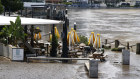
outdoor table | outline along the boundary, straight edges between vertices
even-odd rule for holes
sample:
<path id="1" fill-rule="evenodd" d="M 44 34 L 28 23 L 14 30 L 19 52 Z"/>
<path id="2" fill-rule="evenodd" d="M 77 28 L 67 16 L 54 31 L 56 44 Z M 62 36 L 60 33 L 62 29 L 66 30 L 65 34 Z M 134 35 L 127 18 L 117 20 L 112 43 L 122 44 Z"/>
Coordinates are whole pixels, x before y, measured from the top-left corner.
<path id="1" fill-rule="evenodd" d="M 96 52 L 94 53 L 93 54 L 93 58 L 96 59 L 101 59 L 102 53 L 100 52 Z"/>
<path id="2" fill-rule="evenodd" d="M 41 51 L 41 48 L 32 48 L 36 51 L 36 55 L 40 53 L 39 52 Z"/>
<path id="3" fill-rule="evenodd" d="M 44 43 L 44 47 L 46 47 L 47 52 L 47 56 L 49 56 L 49 50 L 50 46 L 49 48 L 50 44 L 49 42 L 46 43 Z"/>
<path id="4" fill-rule="evenodd" d="M 78 51 L 69 51 L 69 55 L 71 56 L 78 57 L 77 52 Z"/>

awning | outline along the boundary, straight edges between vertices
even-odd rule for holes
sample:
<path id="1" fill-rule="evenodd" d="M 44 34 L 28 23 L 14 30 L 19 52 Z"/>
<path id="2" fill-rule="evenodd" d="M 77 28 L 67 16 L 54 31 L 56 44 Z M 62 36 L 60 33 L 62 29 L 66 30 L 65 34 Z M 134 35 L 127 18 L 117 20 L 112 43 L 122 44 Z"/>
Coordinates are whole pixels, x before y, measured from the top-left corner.
<path id="1" fill-rule="evenodd" d="M 30 18 L 20 17 L 21 21 L 21 24 L 24 25 L 41 25 L 54 24 L 62 24 L 65 22 L 61 21 L 53 20 L 48 19 L 44 19 Z M 16 22 L 15 21 L 17 17 L 12 17 L 4 16 L 0 16 L 0 25 L 10 25 L 10 21 Z"/>

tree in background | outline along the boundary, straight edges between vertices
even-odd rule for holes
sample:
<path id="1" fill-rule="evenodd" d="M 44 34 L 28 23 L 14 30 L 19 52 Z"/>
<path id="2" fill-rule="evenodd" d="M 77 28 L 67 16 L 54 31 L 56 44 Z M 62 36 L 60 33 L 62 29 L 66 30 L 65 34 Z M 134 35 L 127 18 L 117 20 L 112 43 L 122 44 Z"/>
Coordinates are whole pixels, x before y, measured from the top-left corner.
<path id="1" fill-rule="evenodd" d="M 121 2 L 123 0 L 105 0 L 105 5 L 106 3 L 107 7 L 116 7 L 117 3 Z"/>
<path id="2" fill-rule="evenodd" d="M 8 10 L 11 9 L 9 10 L 13 12 L 16 11 L 23 9 L 23 2 L 20 0 L 1 0 L 2 5 L 5 7 L 5 10 Z"/>
<path id="3" fill-rule="evenodd" d="M 1 4 L 1 0 L 0 1 L 0 15 L 3 11 L 3 5 Z"/>

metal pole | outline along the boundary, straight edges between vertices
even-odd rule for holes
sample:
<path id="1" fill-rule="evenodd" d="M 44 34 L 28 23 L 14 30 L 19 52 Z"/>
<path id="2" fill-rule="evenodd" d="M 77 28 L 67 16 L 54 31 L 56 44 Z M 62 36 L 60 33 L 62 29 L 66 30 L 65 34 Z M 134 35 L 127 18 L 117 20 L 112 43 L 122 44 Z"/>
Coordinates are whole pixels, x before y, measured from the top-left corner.
<path id="1" fill-rule="evenodd" d="M 27 6 L 25 9 L 25 14 L 26 12 L 25 17 L 27 17 Z"/>
<path id="2" fill-rule="evenodd" d="M 34 33 L 34 27 L 35 26 L 31 25 L 31 46 L 34 47 L 34 39 L 33 41 L 34 36 L 33 31 Z"/>
<path id="3" fill-rule="evenodd" d="M 74 24 L 74 29 L 75 31 L 77 26 L 76 25 L 76 21 Z"/>
<path id="4" fill-rule="evenodd" d="M 5 15 L 5 5 L 4 7 L 4 17 Z"/>
<path id="5" fill-rule="evenodd" d="M 65 24 L 63 24 L 63 42 L 62 53 L 61 57 L 68 58 L 68 53 L 67 40 L 67 16 L 65 19 Z M 65 63 L 66 63 L 69 61 L 67 60 L 62 61 Z"/>
<path id="6" fill-rule="evenodd" d="M 21 10 L 21 17 L 22 15 L 22 8 Z"/>
<path id="7" fill-rule="evenodd" d="M 32 6 L 32 19 L 34 16 L 34 8 Z"/>
<path id="8" fill-rule="evenodd" d="M 9 17 L 10 15 L 10 7 L 9 9 Z"/>
<path id="9" fill-rule="evenodd" d="M 24 29 L 24 33 L 27 34 L 27 25 L 25 25 Z M 25 43 L 27 40 L 27 36 L 25 36 Z"/>

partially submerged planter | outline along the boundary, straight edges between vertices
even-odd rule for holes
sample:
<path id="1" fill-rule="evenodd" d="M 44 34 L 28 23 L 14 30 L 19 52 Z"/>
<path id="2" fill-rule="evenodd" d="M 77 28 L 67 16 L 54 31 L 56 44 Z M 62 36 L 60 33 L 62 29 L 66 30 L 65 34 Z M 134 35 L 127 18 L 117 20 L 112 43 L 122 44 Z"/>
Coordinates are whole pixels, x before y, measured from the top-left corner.
<path id="1" fill-rule="evenodd" d="M 0 43 L 0 56 L 3 56 L 3 45 L 4 44 Z"/>
<path id="2" fill-rule="evenodd" d="M 119 45 L 118 48 L 112 48 L 111 51 L 120 51 L 121 52 L 124 48 L 125 50 L 125 46 Z"/>

